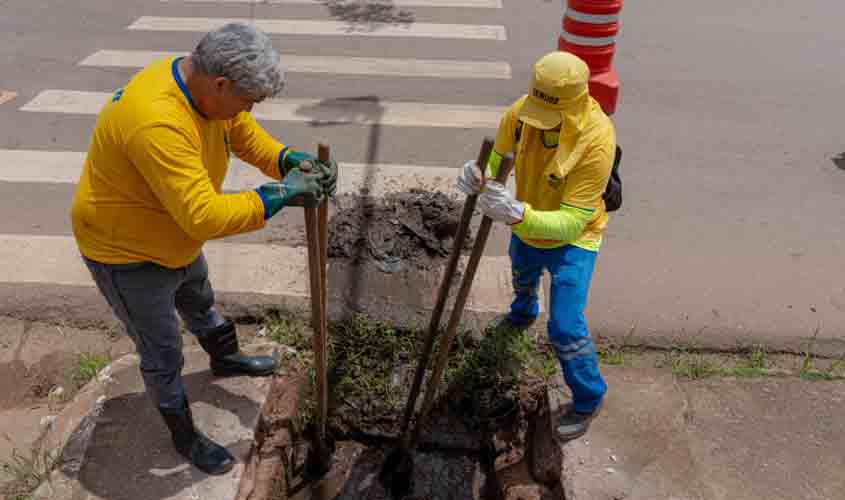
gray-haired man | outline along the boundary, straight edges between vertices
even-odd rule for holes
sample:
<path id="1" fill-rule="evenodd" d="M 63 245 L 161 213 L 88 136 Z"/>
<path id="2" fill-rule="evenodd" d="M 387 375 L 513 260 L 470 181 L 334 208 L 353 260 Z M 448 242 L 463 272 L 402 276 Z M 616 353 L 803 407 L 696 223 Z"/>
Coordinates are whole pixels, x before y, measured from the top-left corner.
<path id="1" fill-rule="evenodd" d="M 286 206 L 316 206 L 323 196 L 334 194 L 337 173 L 336 164 L 318 162 L 313 156 L 282 145 L 262 129 L 249 113 L 255 103 L 281 93 L 285 82 L 279 64 L 280 58 L 267 36 L 248 24 L 230 24 L 207 34 L 190 56 L 159 60 L 136 74 L 124 88 L 118 89 L 99 114 L 72 208 L 73 229 L 82 256 L 100 290 L 135 343 L 145 384 L 169 428 L 177 450 L 205 473 L 222 474 L 231 469 L 235 461 L 226 449 L 210 440 L 195 428 L 182 382 L 182 344 L 176 311 L 210 356 L 214 374 L 270 375 L 276 367 L 271 357 L 248 357 L 240 353 L 233 323 L 221 317 L 213 308 L 214 297 L 201 247 L 205 241 L 264 228 L 265 221 Z M 222 186 L 231 153 L 281 182 L 269 182 L 252 191 L 223 195 Z M 299 167 L 306 161 L 313 166 L 306 175 Z"/>

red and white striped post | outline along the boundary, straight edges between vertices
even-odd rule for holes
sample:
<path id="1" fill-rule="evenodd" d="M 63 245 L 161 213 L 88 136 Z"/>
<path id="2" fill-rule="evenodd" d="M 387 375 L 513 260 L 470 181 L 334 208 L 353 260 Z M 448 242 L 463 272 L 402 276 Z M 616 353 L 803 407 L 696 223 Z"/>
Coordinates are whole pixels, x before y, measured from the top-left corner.
<path id="1" fill-rule="evenodd" d="M 623 0 L 567 0 L 567 6 L 562 21 L 562 29 L 558 44 L 559 50 L 572 53 L 582 58 L 587 64 L 591 72 L 589 86 L 591 95 L 599 102 L 605 112 L 609 115 L 615 112 L 619 91 L 619 78 L 612 65 L 616 47 L 616 39 L 619 29 L 619 14 L 623 5 Z"/>

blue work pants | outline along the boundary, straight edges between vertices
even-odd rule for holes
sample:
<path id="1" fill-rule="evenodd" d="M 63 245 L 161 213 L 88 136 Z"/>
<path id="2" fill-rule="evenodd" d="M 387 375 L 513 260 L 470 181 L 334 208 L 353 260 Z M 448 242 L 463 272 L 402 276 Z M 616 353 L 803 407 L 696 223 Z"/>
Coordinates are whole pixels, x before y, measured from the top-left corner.
<path id="1" fill-rule="evenodd" d="M 551 289 L 549 309 L 548 334 L 561 366 L 565 381 L 572 392 L 575 411 L 583 413 L 592 412 L 600 403 L 606 391 L 606 385 L 599 371 L 597 354 L 583 312 L 587 302 L 588 293 L 597 253 L 570 245 L 553 249 L 539 249 L 526 244 L 513 234 L 509 251 L 512 264 L 513 284 L 515 295 L 508 318 L 514 324 L 527 324 L 534 320 L 539 313 L 538 292 L 542 273 L 547 268 L 551 276 Z"/>

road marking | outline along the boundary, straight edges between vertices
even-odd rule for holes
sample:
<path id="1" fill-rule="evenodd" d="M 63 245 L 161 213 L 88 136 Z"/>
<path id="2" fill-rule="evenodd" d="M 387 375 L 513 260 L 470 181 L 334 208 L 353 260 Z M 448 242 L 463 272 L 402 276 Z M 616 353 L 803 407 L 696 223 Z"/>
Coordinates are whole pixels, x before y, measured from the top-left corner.
<path id="1" fill-rule="evenodd" d="M 260 294 L 274 296 L 308 297 L 307 253 L 305 248 L 263 244 L 208 243 L 204 247 L 214 285 L 219 292 Z M 65 236 L 39 236 L 2 234 L 0 238 L 0 275 L 0 282 L 94 287 L 92 278 L 82 262 L 74 238 Z M 499 311 L 512 299 L 509 257 L 484 257 L 480 263 L 468 302 L 468 309 L 481 312 Z M 379 297 L 387 301 L 391 297 Z"/>
<path id="2" fill-rule="evenodd" d="M 253 116 L 259 120 L 301 122 L 324 125 L 331 124 L 349 124 L 399 126 L 496 129 L 506 107 L 438 104 L 382 101 L 359 98 L 321 99 L 286 99 L 261 103 L 252 110 Z M 41 92 L 19 110 L 30 112 L 46 112 L 90 115 L 98 113 L 102 106 L 112 97 L 112 93 L 61 90 L 50 89 Z"/>
<path id="3" fill-rule="evenodd" d="M 369 5 L 377 7 L 385 6 L 408 7 L 431 7 L 438 8 L 442 7 L 455 8 L 491 8 L 500 9 L 504 6 L 502 0 L 363 0 L 361 1 L 347 1 L 344 5 L 355 5 L 364 8 Z M 180 0 L 189 3 L 211 3 L 215 4 L 240 3 L 272 5 L 299 4 L 325 5 L 327 0 Z M 177 3 L 173 0 L 159 0 L 163 3 Z"/>
<path id="4" fill-rule="evenodd" d="M 456 168 L 445 167 L 384 164 L 367 165 L 358 163 L 343 163 L 339 165 L 341 173 L 338 182 L 338 194 L 363 194 L 378 197 L 390 192 L 401 192 L 412 188 L 456 194 L 455 180 L 458 172 Z M 77 184 L 85 157 L 85 152 L 61 151 L 6 150 L 0 149 L 0 182 L 35 183 L 56 183 Z M 260 170 L 237 159 L 233 159 L 223 187 L 227 191 L 241 191 L 251 189 L 269 180 Z"/>
<path id="5" fill-rule="evenodd" d="M 268 34 L 285 35 L 316 35 L 333 36 L 410 37 L 492 40 L 507 40 L 505 27 L 500 25 L 478 25 L 422 23 L 415 22 L 402 24 L 392 23 L 350 23 L 339 21 L 289 20 L 281 19 L 212 18 L 143 16 L 128 26 L 128 30 L 206 32 L 211 31 L 231 22 L 251 23 Z"/>
<path id="6" fill-rule="evenodd" d="M 503 62 L 383 58 L 314 56 L 282 55 L 282 64 L 286 72 L 303 73 L 314 73 L 443 78 L 470 79 L 510 79 L 512 74 L 510 64 Z M 89 56 L 78 64 L 82 66 L 115 67 L 144 67 L 158 59 L 186 55 L 179 52 L 131 50 L 101 50 Z"/>
<path id="7" fill-rule="evenodd" d="M 0 105 L 4 104 L 12 100 L 18 96 L 17 92 L 6 90 L 0 89 Z"/>

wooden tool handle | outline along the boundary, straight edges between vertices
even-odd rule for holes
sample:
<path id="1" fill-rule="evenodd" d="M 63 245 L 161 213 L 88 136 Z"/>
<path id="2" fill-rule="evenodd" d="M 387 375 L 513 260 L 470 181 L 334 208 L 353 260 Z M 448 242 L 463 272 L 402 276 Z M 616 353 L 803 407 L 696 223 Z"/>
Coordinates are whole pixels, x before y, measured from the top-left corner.
<path id="1" fill-rule="evenodd" d="M 322 143 L 318 143 L 318 153 L 317 157 L 319 161 L 324 162 L 330 162 L 330 149 L 329 145 Z"/>
<path id="2" fill-rule="evenodd" d="M 407 439 L 407 430 L 414 412 L 423 379 L 428 366 L 434 343 L 451 286 L 475 208 L 478 195 L 468 195 L 465 201 L 461 217 L 456 234 L 453 240 L 451 252 L 440 285 L 435 305 L 431 315 L 426 334 L 426 338 L 406 405 L 401 428 L 403 439 Z M 483 170 L 493 149 L 494 142 L 492 138 L 485 137 L 479 152 L 477 164 Z"/>
<path id="3" fill-rule="evenodd" d="M 463 310 L 467 300 L 478 265 L 481 259 L 492 224 L 493 220 L 485 216 L 482 221 L 477 232 L 476 238 L 449 320 L 446 331 L 440 340 L 438 356 L 430 381 L 425 394 L 421 411 L 421 416 L 427 415 L 431 410 L 442 375 L 448 361 L 451 348 Z M 510 172 L 513 162 L 512 154 L 505 154 L 496 176 L 496 181 L 504 183 Z M 421 425 L 415 426 L 412 444 L 418 440 Z"/>
<path id="4" fill-rule="evenodd" d="M 327 317 L 328 313 L 327 304 L 327 278 L 328 256 L 328 199 L 324 199 L 318 209 L 318 221 L 320 250 L 321 264 L 320 262 L 321 285 L 321 299 L 323 315 L 322 321 L 326 324 L 323 328 L 327 330 Z M 319 143 L 317 157 L 320 162 L 328 163 L 330 160 L 330 148 L 327 144 Z"/>
<path id="5" fill-rule="evenodd" d="M 311 303 L 312 315 L 312 326 L 314 331 L 313 344 L 316 380 L 317 418 L 317 426 L 318 440 L 322 442 L 326 437 L 328 397 L 327 362 L 327 325 L 326 308 L 327 304 L 326 291 L 327 274 L 326 270 L 327 256 L 327 204 L 325 200 L 316 208 L 305 208 L 306 235 L 308 247 L 308 253 Z M 328 161 L 329 155 L 329 146 L 320 143 L 318 149 L 318 159 L 322 161 Z"/>

